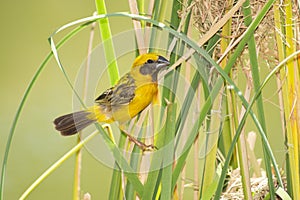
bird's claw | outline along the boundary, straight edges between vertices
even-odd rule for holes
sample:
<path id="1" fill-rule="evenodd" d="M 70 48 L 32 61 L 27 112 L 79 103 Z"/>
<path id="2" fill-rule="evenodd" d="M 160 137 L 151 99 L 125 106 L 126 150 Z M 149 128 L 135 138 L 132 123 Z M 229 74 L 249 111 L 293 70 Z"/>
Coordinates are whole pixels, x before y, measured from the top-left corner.
<path id="1" fill-rule="evenodd" d="M 132 137 L 129 137 L 129 140 L 137 145 L 143 152 L 147 151 L 151 151 L 158 150 L 158 148 L 152 144 L 148 145 Z"/>
<path id="2" fill-rule="evenodd" d="M 152 151 L 157 150 L 159 149 L 155 146 L 151 144 L 149 145 L 145 145 L 147 144 L 141 143 L 144 144 L 140 147 L 143 152 L 148 151 Z"/>

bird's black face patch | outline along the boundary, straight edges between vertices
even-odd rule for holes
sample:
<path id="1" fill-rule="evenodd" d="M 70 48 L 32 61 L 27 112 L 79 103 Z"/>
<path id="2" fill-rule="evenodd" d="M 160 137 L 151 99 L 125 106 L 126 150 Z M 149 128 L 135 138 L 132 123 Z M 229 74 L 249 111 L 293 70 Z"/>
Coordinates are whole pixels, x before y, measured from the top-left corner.
<path id="1" fill-rule="evenodd" d="M 144 75 L 150 75 L 154 73 L 152 72 L 154 72 L 156 68 L 156 64 L 154 63 L 145 63 L 140 69 L 140 73 Z"/>
<path id="2" fill-rule="evenodd" d="M 155 82 L 157 82 L 157 78 L 159 71 L 160 71 L 170 64 L 168 60 L 161 56 L 160 55 L 158 60 L 155 60 L 149 59 L 144 63 L 143 67 L 142 65 L 139 70 L 142 75 L 150 75 L 152 77 L 152 81 Z"/>
<path id="3" fill-rule="evenodd" d="M 154 82 L 158 81 L 157 80 L 157 76 L 158 72 L 157 67 L 156 65 L 158 64 L 154 62 L 153 63 L 146 61 L 148 62 L 144 64 L 140 69 L 140 73 L 144 75 L 151 75 L 153 83 Z"/>

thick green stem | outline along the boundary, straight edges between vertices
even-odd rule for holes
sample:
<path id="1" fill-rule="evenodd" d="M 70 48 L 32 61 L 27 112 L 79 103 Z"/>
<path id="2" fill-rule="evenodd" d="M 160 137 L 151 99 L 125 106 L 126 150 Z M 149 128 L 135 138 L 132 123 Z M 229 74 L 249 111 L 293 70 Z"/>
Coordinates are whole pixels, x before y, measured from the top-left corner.
<path id="1" fill-rule="evenodd" d="M 250 60 L 251 70 L 255 92 L 257 92 L 260 86 L 260 80 L 258 63 L 256 47 L 254 36 L 254 33 L 249 39 L 248 43 L 248 47 Z M 268 178 L 268 182 L 270 191 L 270 195 L 271 199 L 275 199 L 275 190 L 273 180 L 273 176 L 271 166 L 270 158 L 267 153 L 265 147 L 263 149 L 266 170 Z M 257 105 L 258 119 L 265 133 L 267 133 L 266 130 L 266 124 L 265 120 L 264 111 L 263 101 L 262 94 L 260 94 L 257 98 Z M 252 16 L 251 12 L 250 1 L 246 0 L 243 6 L 244 17 L 244 21 L 247 27 L 252 23 Z"/>
<path id="2" fill-rule="evenodd" d="M 100 33 L 104 47 L 105 53 L 106 62 L 108 63 L 108 70 L 111 83 L 113 85 L 118 81 L 119 77 L 119 75 L 117 63 L 115 56 L 114 48 L 112 40 L 112 36 L 108 18 L 104 18 L 99 20 Z M 106 9 L 105 2 L 104 0 L 95 0 L 97 10 L 98 14 L 105 14 L 107 13 Z"/>

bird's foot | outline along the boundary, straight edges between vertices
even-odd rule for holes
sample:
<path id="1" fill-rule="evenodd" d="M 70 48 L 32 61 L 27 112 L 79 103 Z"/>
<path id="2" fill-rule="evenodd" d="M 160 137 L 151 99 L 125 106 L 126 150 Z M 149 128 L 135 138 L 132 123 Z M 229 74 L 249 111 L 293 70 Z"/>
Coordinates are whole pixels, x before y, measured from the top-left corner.
<path id="1" fill-rule="evenodd" d="M 122 134 L 123 133 L 128 137 L 129 141 L 133 142 L 136 145 L 140 148 L 143 152 L 150 151 L 158 150 L 158 148 L 152 144 L 148 145 L 140 141 L 134 137 L 132 136 L 128 133 L 124 129 L 120 128 L 122 130 Z"/>
<path id="2" fill-rule="evenodd" d="M 148 151 L 153 151 L 158 149 L 157 147 L 152 144 L 148 145 L 142 142 L 131 136 L 129 136 L 127 135 L 130 141 L 137 145 L 143 152 Z"/>

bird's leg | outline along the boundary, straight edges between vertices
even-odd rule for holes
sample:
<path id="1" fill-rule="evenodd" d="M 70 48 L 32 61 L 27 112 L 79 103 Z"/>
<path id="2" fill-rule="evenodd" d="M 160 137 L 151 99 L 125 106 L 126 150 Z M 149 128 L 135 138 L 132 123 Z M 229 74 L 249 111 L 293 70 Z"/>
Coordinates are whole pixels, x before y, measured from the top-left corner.
<path id="1" fill-rule="evenodd" d="M 152 144 L 148 145 L 138 140 L 129 134 L 125 131 L 122 132 L 127 136 L 130 141 L 134 143 L 143 151 L 153 151 L 153 150 L 158 148 L 153 145 Z"/>
<path id="2" fill-rule="evenodd" d="M 153 151 L 153 150 L 158 148 L 153 145 L 152 144 L 148 145 L 140 141 L 134 137 L 132 136 L 128 133 L 126 132 L 128 131 L 124 130 L 125 128 L 120 126 L 121 131 L 127 136 L 129 140 L 139 147 L 143 152 L 146 151 Z"/>

